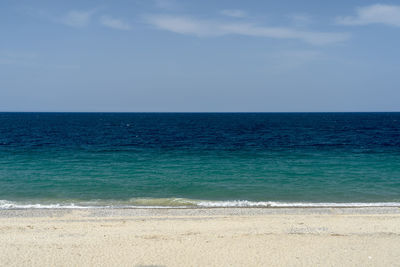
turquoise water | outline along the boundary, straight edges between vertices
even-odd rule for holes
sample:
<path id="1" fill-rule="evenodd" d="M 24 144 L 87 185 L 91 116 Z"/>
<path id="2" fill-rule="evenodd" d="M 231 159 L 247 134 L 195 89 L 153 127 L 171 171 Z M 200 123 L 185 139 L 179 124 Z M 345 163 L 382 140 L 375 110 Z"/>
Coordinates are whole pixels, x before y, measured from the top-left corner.
<path id="1" fill-rule="evenodd" d="M 173 206 L 177 207 L 194 206 L 254 206 L 389 205 L 400 206 L 400 113 L 376 113 L 264 114 L 112 114 L 108 113 L 80 114 L 56 113 L 0 113 L 0 207 L 5 208 L 38 207 L 114 207 Z"/>

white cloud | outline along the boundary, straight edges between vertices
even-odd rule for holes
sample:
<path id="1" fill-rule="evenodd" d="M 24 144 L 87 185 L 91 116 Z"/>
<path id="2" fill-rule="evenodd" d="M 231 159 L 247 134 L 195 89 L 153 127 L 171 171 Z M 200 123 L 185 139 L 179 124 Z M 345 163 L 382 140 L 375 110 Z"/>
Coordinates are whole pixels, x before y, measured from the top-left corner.
<path id="1" fill-rule="evenodd" d="M 226 16 L 238 18 L 243 18 L 247 16 L 246 12 L 242 11 L 244 10 L 232 9 L 225 9 L 227 10 L 222 10 L 221 13 L 222 14 Z"/>
<path id="2" fill-rule="evenodd" d="M 316 32 L 310 31 L 305 31 L 284 27 L 277 27 L 259 26 L 249 23 L 243 23 L 221 22 L 210 20 L 202 20 L 181 16 L 155 15 L 146 17 L 146 22 L 160 29 L 182 34 L 194 35 L 202 37 L 211 36 L 234 35 L 240 35 L 271 38 L 280 39 L 297 39 L 311 44 L 318 45 L 341 42 L 349 38 L 349 34 L 345 33 Z"/>
<path id="3" fill-rule="evenodd" d="M 392 5 L 375 4 L 373 5 L 362 7 L 356 9 L 356 15 L 354 16 L 340 17 L 336 18 L 336 23 L 344 25 L 356 25 L 379 24 L 383 24 L 400 27 L 400 6 Z"/>
<path id="4" fill-rule="evenodd" d="M 74 27 L 83 27 L 88 25 L 91 19 L 91 18 L 95 11 L 91 10 L 93 11 L 71 11 L 69 12 L 64 16 L 57 20 L 63 24 Z"/>
<path id="5" fill-rule="evenodd" d="M 111 16 L 102 16 L 100 19 L 100 23 L 105 26 L 110 28 L 122 30 L 130 30 L 131 28 L 131 26 L 127 23 L 122 20 L 110 17 Z"/>

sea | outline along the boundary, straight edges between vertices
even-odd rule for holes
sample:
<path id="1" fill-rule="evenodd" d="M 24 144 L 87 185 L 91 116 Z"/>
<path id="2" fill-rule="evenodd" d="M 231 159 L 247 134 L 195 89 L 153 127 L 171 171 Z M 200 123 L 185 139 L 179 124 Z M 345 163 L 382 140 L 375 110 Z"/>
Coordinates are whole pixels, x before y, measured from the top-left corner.
<path id="1" fill-rule="evenodd" d="M 172 208 L 239 207 L 318 207 L 400 206 L 400 113 L 0 113 L 0 209 L 51 208 Z"/>

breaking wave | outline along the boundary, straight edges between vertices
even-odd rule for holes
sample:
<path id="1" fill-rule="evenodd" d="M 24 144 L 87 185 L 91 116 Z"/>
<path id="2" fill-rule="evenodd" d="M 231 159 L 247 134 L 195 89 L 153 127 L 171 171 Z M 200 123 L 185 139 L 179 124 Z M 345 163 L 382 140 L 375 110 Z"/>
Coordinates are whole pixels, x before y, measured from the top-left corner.
<path id="1" fill-rule="evenodd" d="M 369 203 L 355 202 L 345 203 L 323 202 L 319 203 L 311 202 L 290 202 L 268 201 L 255 201 L 239 200 L 223 201 L 201 200 L 196 200 L 181 198 L 134 198 L 125 201 L 103 200 L 81 201 L 76 200 L 55 202 L 50 201 L 24 202 L 20 202 L 4 200 L 0 200 L 0 209 L 80 209 L 103 208 L 236 208 L 284 208 L 297 207 L 301 208 L 326 207 L 400 207 L 400 202 L 373 202 Z"/>

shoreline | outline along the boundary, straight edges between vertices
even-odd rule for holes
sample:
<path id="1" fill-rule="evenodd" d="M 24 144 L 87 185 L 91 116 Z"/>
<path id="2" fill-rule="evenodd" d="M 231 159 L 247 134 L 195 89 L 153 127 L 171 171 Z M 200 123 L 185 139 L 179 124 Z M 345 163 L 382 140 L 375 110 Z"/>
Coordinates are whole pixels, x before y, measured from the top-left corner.
<path id="1" fill-rule="evenodd" d="M 132 209 L 196 209 L 219 208 L 300 208 L 371 208 L 394 207 L 400 207 L 400 202 L 314 202 L 294 202 L 272 201 L 259 201 L 237 200 L 214 201 L 212 200 L 199 200 L 179 198 L 162 198 L 158 199 L 144 198 L 136 200 L 143 203 L 130 203 L 114 201 L 101 201 L 97 200 L 78 202 L 71 202 L 63 201 L 58 203 L 56 202 L 18 202 L 6 200 L 0 200 L 0 210 L 46 209 Z"/>

